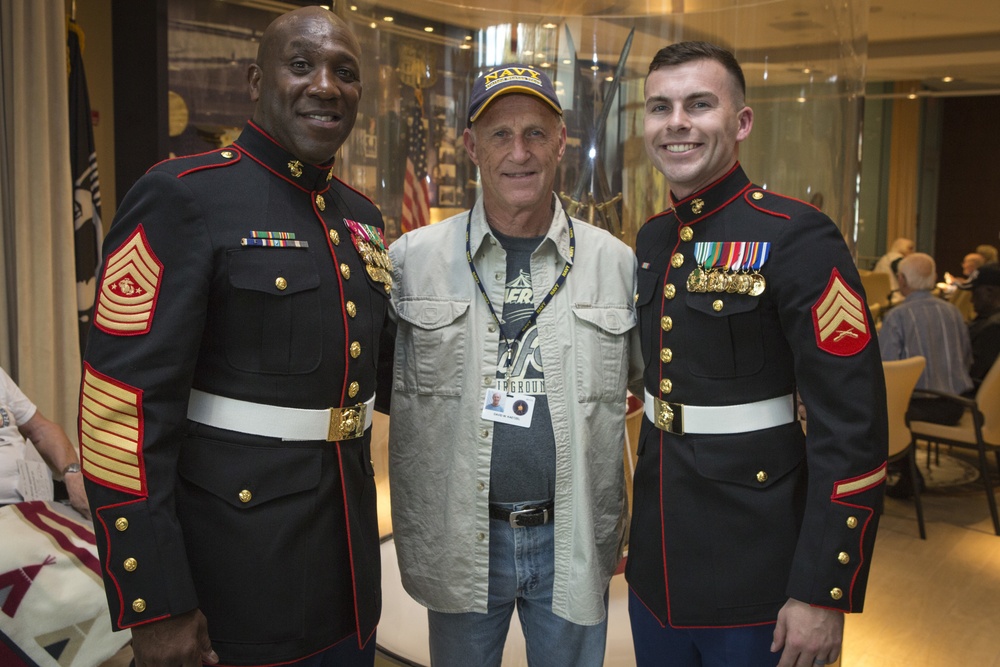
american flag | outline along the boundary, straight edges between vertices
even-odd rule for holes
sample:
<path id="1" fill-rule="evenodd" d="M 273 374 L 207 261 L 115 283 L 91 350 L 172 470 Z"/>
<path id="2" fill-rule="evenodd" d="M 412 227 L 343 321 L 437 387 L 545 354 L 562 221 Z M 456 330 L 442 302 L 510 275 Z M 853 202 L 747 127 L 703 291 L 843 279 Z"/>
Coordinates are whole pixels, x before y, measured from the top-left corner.
<path id="1" fill-rule="evenodd" d="M 417 103 L 411 109 L 408 121 L 408 143 L 401 220 L 401 229 L 404 233 L 429 223 L 429 198 L 427 170 L 426 140 L 422 107 L 423 101 L 421 91 L 417 89 L 416 94 Z"/>

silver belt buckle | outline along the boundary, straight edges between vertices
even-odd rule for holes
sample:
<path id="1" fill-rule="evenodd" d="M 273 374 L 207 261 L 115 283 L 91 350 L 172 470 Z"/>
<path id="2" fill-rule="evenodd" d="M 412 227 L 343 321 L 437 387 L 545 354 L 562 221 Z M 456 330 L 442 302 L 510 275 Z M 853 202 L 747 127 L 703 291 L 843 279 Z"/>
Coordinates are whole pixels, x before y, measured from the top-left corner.
<path id="1" fill-rule="evenodd" d="M 339 408 L 330 408 L 330 415 L 327 441 L 334 442 L 356 438 L 364 435 L 367 405 L 363 402 L 354 406 Z"/>
<path id="2" fill-rule="evenodd" d="M 654 425 L 661 430 L 678 435 L 684 435 L 683 424 L 683 404 L 670 403 L 654 397 Z"/>
<path id="3" fill-rule="evenodd" d="M 546 508 L 539 508 L 527 508 L 519 510 L 511 511 L 508 520 L 511 527 L 516 528 L 524 527 L 517 522 L 517 520 L 520 516 L 524 515 L 537 513 L 541 509 L 543 520 L 543 524 L 547 524 L 549 517 L 549 510 Z"/>

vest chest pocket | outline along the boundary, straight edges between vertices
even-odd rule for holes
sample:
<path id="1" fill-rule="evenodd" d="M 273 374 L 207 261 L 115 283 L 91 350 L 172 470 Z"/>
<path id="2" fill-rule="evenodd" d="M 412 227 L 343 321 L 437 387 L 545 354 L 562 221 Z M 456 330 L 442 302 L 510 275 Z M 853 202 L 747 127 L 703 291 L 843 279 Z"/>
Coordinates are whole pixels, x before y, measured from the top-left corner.
<path id="1" fill-rule="evenodd" d="M 628 368 L 628 332 L 635 327 L 637 322 L 635 312 L 627 305 L 603 305 L 575 304 L 573 308 L 574 322 L 573 337 L 577 368 L 577 400 L 581 402 L 620 402 L 624 400 Z"/>
<path id="2" fill-rule="evenodd" d="M 394 377 L 394 391 L 427 395 L 460 396 L 462 389 L 462 376 L 466 362 L 467 314 L 470 303 L 466 300 L 408 298 L 399 302 L 396 307 L 400 321 L 397 336 Z"/>

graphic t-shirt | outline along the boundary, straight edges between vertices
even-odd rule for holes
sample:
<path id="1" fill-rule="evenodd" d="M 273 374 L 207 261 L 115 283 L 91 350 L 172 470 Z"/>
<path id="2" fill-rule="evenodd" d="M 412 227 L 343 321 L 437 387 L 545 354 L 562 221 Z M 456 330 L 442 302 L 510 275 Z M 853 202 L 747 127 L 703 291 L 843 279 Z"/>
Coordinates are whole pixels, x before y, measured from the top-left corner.
<path id="1" fill-rule="evenodd" d="M 497 388 L 508 393 L 531 394 L 535 399 L 530 428 L 498 422 L 494 424 L 491 466 L 490 501 L 497 502 L 545 501 L 554 498 L 555 472 L 555 444 L 546 394 L 542 358 L 535 325 L 528 329 L 515 345 L 509 385 L 506 380 L 507 343 L 503 340 L 513 341 L 536 308 L 530 270 L 530 257 L 544 237 L 526 238 L 510 237 L 492 230 L 507 253 L 506 284 L 501 320 L 501 336 L 497 358 Z"/>

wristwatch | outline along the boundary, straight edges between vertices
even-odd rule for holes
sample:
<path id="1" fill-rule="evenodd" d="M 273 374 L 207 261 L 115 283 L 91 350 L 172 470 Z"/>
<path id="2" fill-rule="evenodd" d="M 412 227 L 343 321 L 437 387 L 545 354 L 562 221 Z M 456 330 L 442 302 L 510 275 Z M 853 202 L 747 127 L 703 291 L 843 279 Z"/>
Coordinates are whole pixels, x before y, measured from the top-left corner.
<path id="1" fill-rule="evenodd" d="M 64 476 L 71 473 L 77 473 L 81 472 L 81 467 L 79 463 L 71 463 L 66 466 L 62 471 L 62 475 Z"/>

